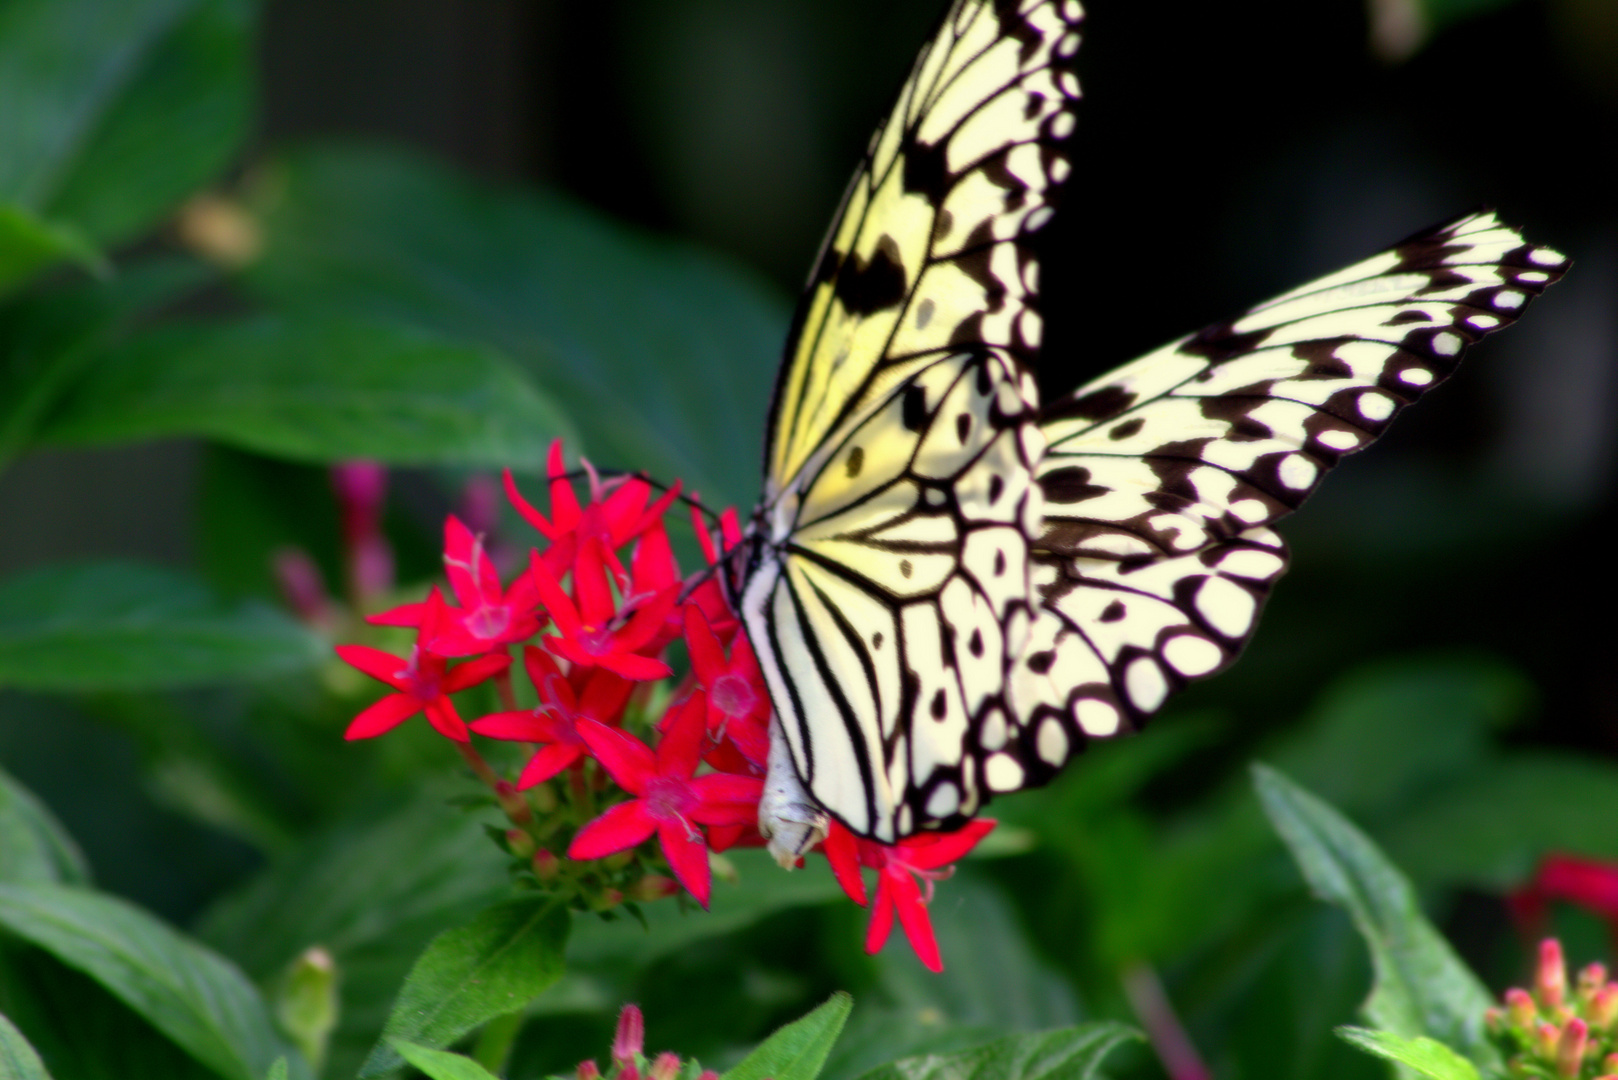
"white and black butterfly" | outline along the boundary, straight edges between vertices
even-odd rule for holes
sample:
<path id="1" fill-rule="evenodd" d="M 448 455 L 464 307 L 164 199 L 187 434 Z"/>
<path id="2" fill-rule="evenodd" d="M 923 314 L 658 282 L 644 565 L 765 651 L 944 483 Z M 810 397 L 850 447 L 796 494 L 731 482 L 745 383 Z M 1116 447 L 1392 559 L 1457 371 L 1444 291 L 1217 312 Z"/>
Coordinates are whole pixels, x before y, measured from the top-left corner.
<path id="1" fill-rule="evenodd" d="M 790 860 L 821 836 L 828 813 L 859 835 L 890 843 L 918 830 L 957 827 L 994 795 L 1045 782 L 1089 739 L 1133 730 L 1177 688 L 1229 665 L 1253 631 L 1263 599 L 1286 566 L 1283 542 L 1268 526 L 1300 505 L 1339 458 L 1373 442 L 1400 409 L 1452 373 L 1467 345 L 1509 322 L 1568 266 L 1560 254 L 1528 244 L 1488 212 L 1470 214 L 1132 362 L 1054 402 L 1041 403 L 1033 376 L 1042 336 L 1034 236 L 1048 222 L 1070 166 L 1082 10 L 1075 0 L 955 0 L 921 55 L 850 185 L 801 300 L 775 390 L 766 439 L 765 492 L 739 554 L 736 599 L 776 707 L 761 827 L 778 858 Z"/>

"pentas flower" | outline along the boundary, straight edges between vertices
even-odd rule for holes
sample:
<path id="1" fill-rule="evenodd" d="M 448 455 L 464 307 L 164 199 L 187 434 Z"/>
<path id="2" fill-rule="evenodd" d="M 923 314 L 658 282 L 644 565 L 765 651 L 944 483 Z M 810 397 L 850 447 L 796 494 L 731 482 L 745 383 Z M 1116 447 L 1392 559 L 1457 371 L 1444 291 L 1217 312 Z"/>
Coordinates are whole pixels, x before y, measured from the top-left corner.
<path id="1" fill-rule="evenodd" d="M 521 516 L 545 538 L 505 581 L 490 548 L 516 554 L 512 540 L 492 535 L 499 520 L 486 486 L 466 506 L 473 519 L 449 516 L 444 525 L 444 567 L 453 605 L 435 585 L 423 599 L 371 617 L 369 623 L 415 628 L 415 642 L 403 658 L 363 643 L 338 646 L 339 657 L 387 686 L 390 692 L 355 716 L 346 733 L 351 740 L 378 736 L 418 713 L 450 740 L 509 820 L 509 828 L 491 830 L 523 882 L 587 911 L 662 899 L 684 889 L 706 908 L 711 896 L 710 853 L 764 842 L 756 827 L 769 751 L 770 701 L 759 663 L 720 582 L 724 555 L 743 539 L 734 511 L 719 515 L 716 541 L 694 507 L 692 524 L 709 567 L 689 578 L 681 573 L 665 524 L 679 486 L 653 500 L 651 483 L 639 477 L 603 479 L 585 464 L 589 496 L 582 504 L 557 443 L 547 465 L 549 515 L 526 502 L 508 472 L 504 489 Z M 922 835 L 889 847 L 856 838 L 837 826 L 824 848 L 839 879 L 859 904 L 867 903 L 862 868 L 877 871 L 868 949 L 879 949 L 897 919 L 929 968 L 942 968 L 926 910 L 933 884 L 993 826 L 983 821 L 950 836 Z M 385 544 L 380 529 L 384 473 L 358 466 L 340 475 L 346 533 L 352 546 Z M 281 576 L 300 613 L 340 625 L 352 619 L 325 598 L 312 567 L 285 558 Z M 672 1054 L 646 1060 L 633 1029 L 625 1029 L 634 1052 L 614 1055 L 613 1080 L 676 1080 L 680 1062 Z M 526 747 L 515 782 L 484 759 L 476 738 L 521 743 Z M 678 685 L 655 683 L 674 674 L 662 654 L 682 638 L 691 663 Z M 486 712 L 467 725 L 454 698 L 464 692 Z M 512 679 L 511 660 L 520 655 L 531 693 Z M 601 1074 L 588 1062 L 579 1076 Z"/>
<path id="2" fill-rule="evenodd" d="M 684 634 L 696 682 L 706 691 L 706 734 L 716 750 L 708 758 L 717 767 L 739 772 L 750 770 L 762 774 L 766 766 L 768 751 L 768 720 L 771 709 L 761 670 L 744 634 L 734 637 L 729 657 L 700 608 L 687 605 L 684 614 Z"/>
<path id="3" fill-rule="evenodd" d="M 617 723 L 635 683 L 603 668 L 587 672 L 582 694 L 577 694 L 554 660 L 541 649 L 530 645 L 524 649 L 524 667 L 540 697 L 540 704 L 531 710 L 494 713 L 471 723 L 472 731 L 491 738 L 545 744 L 527 762 L 516 785 L 522 791 L 551 778 L 589 757 L 589 750 L 576 728 L 579 720 L 588 719 L 603 723 Z"/>
<path id="4" fill-rule="evenodd" d="M 610 1069 L 604 1080 L 640 1080 L 644 1077 L 654 1080 L 673 1080 L 687 1071 L 677 1054 L 665 1051 L 649 1062 L 644 1053 L 644 1017 L 637 1005 L 624 1005 L 620 1013 L 612 1044 Z M 603 1073 L 592 1059 L 580 1063 L 575 1072 L 576 1080 L 603 1080 Z M 700 1070 L 696 1080 L 718 1080 L 718 1074 L 712 1070 Z"/>
<path id="5" fill-rule="evenodd" d="M 508 668 L 511 659 L 504 655 L 484 656 L 449 670 L 445 658 L 431 650 L 431 645 L 447 621 L 447 608 L 436 586 L 430 592 L 416 640 L 407 659 L 362 644 L 337 645 L 337 653 L 345 662 L 392 687 L 395 691 L 358 714 L 344 735 L 350 740 L 374 737 L 394 728 L 417 712 L 424 712 L 434 729 L 448 738 L 463 743 L 469 742 L 468 730 L 449 695 L 480 683 Z"/>
<path id="6" fill-rule="evenodd" d="M 1489 1009 L 1485 1015 L 1485 1030 L 1505 1059 L 1509 1076 L 1571 1078 L 1578 1080 L 1618 1080 L 1618 982 L 1609 981 L 1606 966 L 1594 962 L 1581 970 L 1575 983 L 1569 987 L 1563 950 L 1556 938 L 1541 941 L 1531 990 L 1512 988 L 1504 992 L 1502 1006 Z"/>
<path id="7" fill-rule="evenodd" d="M 393 557 L 391 548 L 382 530 L 382 511 L 387 485 L 387 470 L 380 463 L 366 461 L 350 461 L 333 466 L 330 474 L 341 517 L 346 567 L 351 598 L 357 607 L 362 607 L 391 588 L 393 581 Z"/>
<path id="8" fill-rule="evenodd" d="M 996 821 L 978 819 L 953 833 L 923 833 L 910 836 L 891 846 L 857 837 L 839 823 L 832 822 L 824 847 L 835 877 L 852 900 L 864 906 L 867 898 L 861 867 L 877 871 L 877 891 L 866 939 L 866 951 L 873 954 L 881 949 L 890 935 L 896 916 L 920 961 L 933 972 L 943 971 L 942 959 L 926 908 L 932 897 L 934 883 L 953 874 L 953 863 L 963 857 L 995 827 Z"/>
<path id="9" fill-rule="evenodd" d="M 699 692 L 678 707 L 679 713 L 664 732 L 655 752 L 634 736 L 589 719 L 580 719 L 577 730 L 593 754 L 617 784 L 637 798 L 618 804 L 580 830 L 567 852 L 572 859 L 596 859 L 639 845 L 655 834 L 678 880 L 706 908 L 711 885 L 707 846 L 698 825 L 742 825 L 756 820 L 764 782 L 759 778 L 714 772 L 695 777 L 704 740 L 705 704 Z"/>

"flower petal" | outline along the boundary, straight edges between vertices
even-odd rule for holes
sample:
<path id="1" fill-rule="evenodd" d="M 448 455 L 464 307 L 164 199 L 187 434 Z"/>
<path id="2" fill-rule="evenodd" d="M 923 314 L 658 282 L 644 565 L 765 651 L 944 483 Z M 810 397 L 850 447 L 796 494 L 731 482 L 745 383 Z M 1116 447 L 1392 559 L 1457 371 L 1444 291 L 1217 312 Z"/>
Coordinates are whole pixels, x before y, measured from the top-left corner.
<path id="1" fill-rule="evenodd" d="M 904 931 L 919 959 L 930 970 L 936 973 L 943 971 L 943 963 L 919 886 L 910 874 L 902 870 L 891 870 L 883 876 L 883 885 L 887 886 L 890 897 Z"/>
<path id="2" fill-rule="evenodd" d="M 861 870 L 858 848 L 858 840 L 852 832 L 834 819 L 830 825 L 823 849 L 835 878 L 841 888 L 853 901 L 861 906 L 868 905 L 868 894 Z"/>
<path id="3" fill-rule="evenodd" d="M 459 715 L 451 699 L 442 696 L 425 704 L 426 717 L 435 730 L 451 740 L 462 743 L 470 743 L 470 737 L 466 724 Z"/>
<path id="4" fill-rule="evenodd" d="M 561 633 L 569 639 L 576 638 L 582 628 L 577 609 L 560 585 L 557 578 L 536 551 L 531 550 L 530 557 L 531 576 L 541 602 Z"/>
<path id="5" fill-rule="evenodd" d="M 612 806 L 602 815 L 583 826 L 570 845 L 567 853 L 569 858 L 583 860 L 600 858 L 634 847 L 652 836 L 656 830 L 656 824 L 646 812 L 643 800 L 636 799 Z"/>
<path id="6" fill-rule="evenodd" d="M 594 757 L 602 764 L 618 785 L 633 794 L 640 795 L 657 771 L 655 757 L 651 749 L 634 736 L 591 719 L 581 718 L 576 725 L 576 729 Z"/>
<path id="7" fill-rule="evenodd" d="M 715 635 L 702 611 L 693 605 L 686 605 L 684 612 L 684 635 L 694 672 L 699 683 L 705 688 L 711 689 L 713 681 L 726 672 L 727 666 L 723 648 Z"/>
<path id="8" fill-rule="evenodd" d="M 345 740 L 353 740 L 374 737 L 392 729 L 422 709 L 422 702 L 410 695 L 395 693 L 386 696 L 369 706 L 356 716 L 345 731 Z"/>
<path id="9" fill-rule="evenodd" d="M 865 946 L 866 952 L 873 955 L 881 950 L 890 935 L 894 920 L 894 903 L 883 879 L 879 879 L 878 888 L 866 937 Z"/>
<path id="10" fill-rule="evenodd" d="M 709 773 L 691 780 L 689 787 L 704 804 L 736 804 L 756 806 L 762 795 L 764 782 L 762 778 L 722 773 Z"/>
<path id="11" fill-rule="evenodd" d="M 657 830 L 662 848 L 677 879 L 697 900 L 706 909 L 710 903 L 711 878 L 707 846 L 699 833 L 695 833 L 679 822 L 660 822 Z"/>
<path id="12" fill-rule="evenodd" d="M 664 727 L 656 752 L 657 772 L 662 775 L 688 778 L 693 775 L 700 760 L 703 741 L 706 733 L 706 707 L 703 693 L 699 691 L 691 695 Z"/>
<path id="13" fill-rule="evenodd" d="M 596 665 L 635 681 L 648 681 L 667 677 L 672 674 L 672 669 L 664 662 L 650 658 L 627 653 L 613 652 L 598 656 L 590 657 Z"/>
<path id="14" fill-rule="evenodd" d="M 517 782 L 517 790 L 525 790 L 553 777 L 585 757 L 587 749 L 580 743 L 556 743 L 544 747 L 532 756 L 526 764 Z"/>
<path id="15" fill-rule="evenodd" d="M 558 739 L 555 731 L 557 722 L 553 716 L 533 710 L 501 712 L 487 715 L 471 722 L 470 727 L 472 731 L 489 738 L 509 741 L 550 742 Z"/>
<path id="16" fill-rule="evenodd" d="M 912 837 L 900 842 L 902 862 L 920 869 L 933 869 L 951 864 L 963 857 L 996 826 L 997 821 L 988 819 L 975 819 L 956 832 L 944 834 L 925 834 Z"/>
<path id="17" fill-rule="evenodd" d="M 523 497 L 517 487 L 509 467 L 503 471 L 503 485 L 508 501 L 527 522 L 549 540 L 554 541 L 564 530 L 557 527 Z"/>
<path id="18" fill-rule="evenodd" d="M 476 658 L 458 665 L 446 673 L 441 682 L 444 693 L 455 693 L 480 683 L 508 668 L 511 662 L 510 655 L 496 654 Z"/>
<path id="19" fill-rule="evenodd" d="M 554 439 L 548 453 L 547 471 L 550 481 L 550 489 L 552 520 L 558 529 L 569 531 L 576 527 L 582 515 L 572 484 L 568 478 L 562 447 L 562 440 Z"/>
<path id="20" fill-rule="evenodd" d="M 598 539 L 592 537 L 581 545 L 574 567 L 573 589 L 581 622 L 585 625 L 597 628 L 607 625 L 614 617 L 614 600 L 607 578 L 607 569 L 602 544 Z"/>
<path id="21" fill-rule="evenodd" d="M 400 675 L 407 667 L 407 661 L 399 656 L 368 646 L 355 644 L 345 644 L 334 647 L 337 655 L 344 661 L 362 672 L 399 690 L 407 690 L 409 683 Z"/>
<path id="22" fill-rule="evenodd" d="M 610 724 L 617 720 L 635 687 L 634 682 L 606 669 L 598 669 L 590 675 L 577 706 L 578 713 Z"/>

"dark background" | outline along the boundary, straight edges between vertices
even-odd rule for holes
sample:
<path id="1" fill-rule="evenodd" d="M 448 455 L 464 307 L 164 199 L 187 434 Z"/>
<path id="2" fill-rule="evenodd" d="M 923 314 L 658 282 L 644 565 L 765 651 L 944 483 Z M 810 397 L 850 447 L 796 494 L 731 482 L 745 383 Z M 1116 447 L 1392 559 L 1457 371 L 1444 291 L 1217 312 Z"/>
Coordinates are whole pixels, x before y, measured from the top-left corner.
<path id="1" fill-rule="evenodd" d="M 1602 596 L 1614 595 L 1614 420 L 1618 383 L 1618 185 L 1608 158 L 1618 123 L 1618 6 L 1601 0 L 1503 3 L 1445 26 L 1404 62 L 1378 58 L 1365 7 L 1353 0 L 1163 4 L 1094 0 L 1079 66 L 1084 87 L 1075 181 L 1046 245 L 1047 381 L 1071 385 L 1176 336 L 1483 202 L 1575 260 L 1575 269 L 1516 327 L 1473 351 L 1461 376 L 1429 397 L 1372 452 L 1347 464 L 1286 531 L 1297 555 L 1246 661 L 1190 698 L 1232 709 L 1255 734 L 1294 717 L 1326 679 L 1366 659 L 1429 648 L 1484 648 L 1526 670 L 1540 693 L 1535 722 L 1510 738 L 1618 751 L 1618 642 Z M 261 151 L 319 137 L 360 135 L 420 146 L 498 184 L 554 184 L 635 224 L 711 244 L 795 292 L 851 167 L 938 11 L 934 0 L 876 4 L 839 0 L 547 0 L 271 0 L 263 10 Z M 191 561 L 195 446 L 166 444 L 129 451 L 36 455 L 0 479 L 0 571 L 81 555 L 122 554 L 182 565 Z M 156 883 L 118 868 L 160 837 L 201 844 L 192 827 L 151 808 L 132 812 L 125 850 L 90 853 L 108 880 L 178 916 L 243 866 L 220 840 L 196 847 L 196 878 Z M 116 802 L 117 751 L 72 766 L 104 778 L 99 797 Z M 74 825 L 72 803 L 19 760 L 15 765 Z M 1216 752 L 1238 761 L 1242 742 Z"/>

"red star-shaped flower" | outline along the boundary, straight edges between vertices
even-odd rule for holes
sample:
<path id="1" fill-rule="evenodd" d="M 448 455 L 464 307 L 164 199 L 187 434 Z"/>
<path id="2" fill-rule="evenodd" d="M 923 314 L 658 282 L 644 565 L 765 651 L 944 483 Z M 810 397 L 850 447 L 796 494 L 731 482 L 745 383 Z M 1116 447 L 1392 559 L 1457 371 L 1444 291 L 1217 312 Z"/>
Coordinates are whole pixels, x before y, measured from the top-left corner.
<path id="1" fill-rule="evenodd" d="M 516 787 L 522 791 L 552 777 L 586 757 L 590 751 L 577 731 L 576 723 L 585 718 L 608 724 L 616 722 L 635 683 L 599 667 L 590 673 L 581 695 L 576 695 L 572 685 L 549 656 L 536 646 L 524 648 L 524 665 L 540 697 L 541 704 L 532 710 L 501 712 L 471 722 L 472 731 L 491 738 L 546 744 L 529 759 L 520 776 Z"/>
<path id="2" fill-rule="evenodd" d="M 568 857 L 580 860 L 600 858 L 636 846 L 656 834 L 677 879 L 706 908 L 711 886 L 707 844 L 698 825 L 740 825 L 755 820 L 763 786 L 761 779 L 715 772 L 696 777 L 704 736 L 706 705 L 699 692 L 687 701 L 654 752 L 633 735 L 588 719 L 579 720 L 577 729 L 592 753 L 618 785 L 637 798 L 616 805 L 581 829 L 569 847 Z"/>
<path id="3" fill-rule="evenodd" d="M 877 892 L 866 941 L 867 953 L 879 951 L 891 933 L 895 915 L 921 962 L 933 972 L 943 971 L 943 963 L 925 906 L 931 901 L 933 882 L 948 877 L 953 871 L 952 864 L 966 854 L 996 826 L 996 821 L 977 819 L 952 834 L 924 833 L 910 836 L 891 846 L 858 838 L 840 824 L 833 821 L 823 848 L 839 883 L 855 903 L 866 904 L 865 885 L 860 873 L 861 866 L 878 871 Z M 924 889 L 917 879 L 927 882 Z"/>
<path id="4" fill-rule="evenodd" d="M 484 548 L 482 540 L 453 515 L 446 517 L 444 557 L 446 574 L 460 607 L 448 609 L 442 631 L 426 645 L 434 652 L 449 657 L 480 655 L 509 644 L 533 637 L 542 625 L 538 594 L 529 571 L 517 575 L 509 591 L 502 588 L 496 568 Z M 370 617 L 368 621 L 376 625 L 419 626 L 424 611 L 424 604 L 405 604 Z"/>
<path id="5" fill-rule="evenodd" d="M 582 544 L 574 569 L 574 589 L 579 599 L 576 606 L 537 552 L 531 560 L 532 577 L 541 600 L 561 634 L 548 636 L 543 640 L 553 653 L 583 667 L 599 666 L 633 680 L 658 679 L 672 674 L 664 662 L 641 654 L 653 645 L 656 635 L 678 598 L 679 586 L 674 584 L 640 604 L 625 624 L 620 625 L 606 571 L 605 550 L 599 539 Z"/>
<path id="6" fill-rule="evenodd" d="M 503 655 L 481 657 L 447 669 L 447 660 L 426 647 L 442 630 L 447 617 L 447 608 L 436 586 L 430 591 L 416 641 L 407 660 L 364 645 L 338 645 L 335 650 L 344 661 L 396 690 L 362 711 L 349 726 L 344 737 L 350 740 L 373 737 L 390 730 L 418 712 L 424 712 L 432 726 L 443 735 L 461 743 L 469 742 L 468 732 L 449 695 L 477 684 L 510 666 L 510 657 Z"/>
<path id="7" fill-rule="evenodd" d="M 591 472 L 591 502 L 581 507 L 567 474 L 560 439 L 551 444 L 547 468 L 550 482 L 552 516 L 548 519 L 522 497 L 508 469 L 504 476 L 506 494 L 518 513 L 551 542 L 541 557 L 555 578 L 564 576 L 589 540 L 599 540 L 610 553 L 616 551 L 660 519 L 678 493 L 678 485 L 649 508 L 646 504 L 652 487 L 641 477 L 624 478 L 608 491 Z"/>
<path id="8" fill-rule="evenodd" d="M 684 616 L 685 637 L 696 679 L 707 694 L 707 736 L 717 745 L 730 744 L 747 765 L 760 772 L 765 769 L 768 753 L 768 721 L 771 705 L 759 665 L 745 634 L 734 637 L 729 658 L 702 611 L 688 604 Z M 746 770 L 731 761 L 723 761 L 724 767 L 737 772 Z"/>

